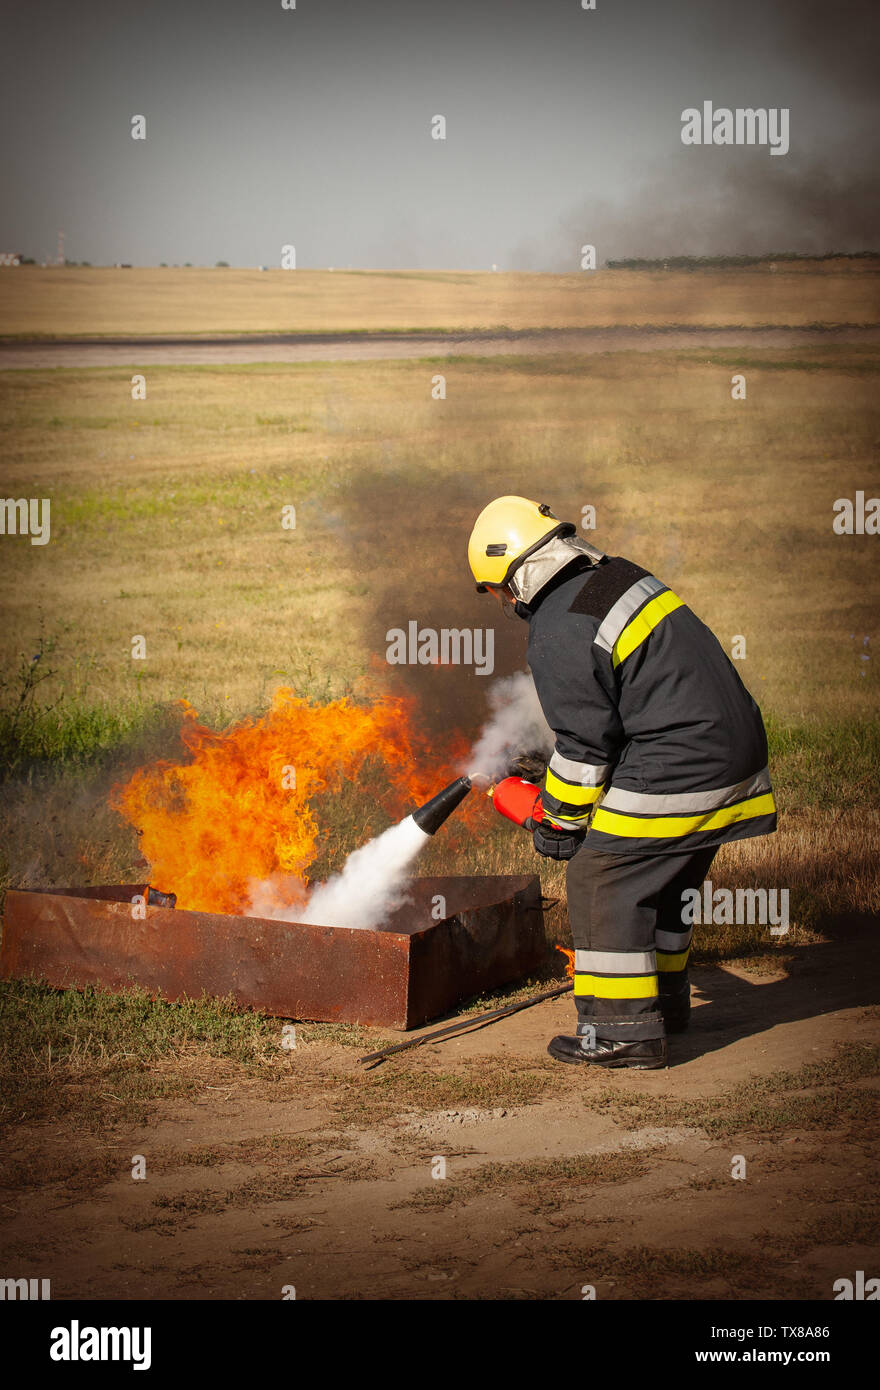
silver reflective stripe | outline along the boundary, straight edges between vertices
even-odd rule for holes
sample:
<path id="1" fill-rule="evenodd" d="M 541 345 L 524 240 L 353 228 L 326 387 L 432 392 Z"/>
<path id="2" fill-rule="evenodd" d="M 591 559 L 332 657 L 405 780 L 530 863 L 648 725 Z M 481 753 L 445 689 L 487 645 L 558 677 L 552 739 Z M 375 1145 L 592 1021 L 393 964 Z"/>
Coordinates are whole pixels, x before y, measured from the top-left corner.
<path id="1" fill-rule="evenodd" d="M 651 974 L 656 973 L 656 960 L 655 951 L 639 952 L 615 952 L 592 950 L 575 950 L 575 968 L 577 972 L 615 975 L 620 976 Z"/>
<path id="2" fill-rule="evenodd" d="M 770 790 L 769 770 L 766 768 L 737 784 L 709 791 L 698 791 L 676 794 L 653 794 L 632 792 L 612 785 L 606 793 L 603 802 L 604 809 L 646 814 L 696 814 L 715 810 Z"/>
<path id="3" fill-rule="evenodd" d="M 623 630 L 634 614 L 650 597 L 666 590 L 667 586 L 653 576 L 645 576 L 630 587 L 612 607 L 604 619 L 594 640 L 596 644 L 610 653 Z"/>
<path id="4" fill-rule="evenodd" d="M 655 943 L 656 949 L 662 952 L 674 954 L 679 953 L 687 949 L 691 941 L 693 933 L 691 929 L 682 933 L 676 933 L 663 930 L 657 930 L 655 936 Z"/>
<path id="5" fill-rule="evenodd" d="M 578 785 L 589 787 L 601 786 L 605 781 L 610 770 L 611 764 L 596 765 L 580 762 L 563 757 L 558 753 L 554 752 L 550 760 L 549 766 L 551 771 L 561 778 Z"/>

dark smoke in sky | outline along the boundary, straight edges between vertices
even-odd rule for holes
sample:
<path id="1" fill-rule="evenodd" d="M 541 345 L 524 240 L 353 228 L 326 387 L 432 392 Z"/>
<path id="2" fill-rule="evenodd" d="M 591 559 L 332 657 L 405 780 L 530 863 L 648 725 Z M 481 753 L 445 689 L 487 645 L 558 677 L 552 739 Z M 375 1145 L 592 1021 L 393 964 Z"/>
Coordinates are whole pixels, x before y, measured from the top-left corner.
<path id="1" fill-rule="evenodd" d="M 852 253 L 880 247 L 880 173 L 874 168 L 866 172 L 800 159 L 756 159 L 753 152 L 723 151 L 734 156 L 727 169 L 719 169 L 716 150 L 698 148 L 684 152 L 619 205 L 597 198 L 568 213 L 560 222 L 556 260 L 559 268 L 572 262 L 572 248 L 588 241 L 596 246 L 600 262 L 628 257 L 657 257 L 683 255 L 758 255 L 784 251 L 819 255 L 834 251 Z"/>
<path id="2" fill-rule="evenodd" d="M 374 599 L 363 636 L 364 649 L 381 660 L 384 688 L 416 697 L 418 717 L 428 729 L 444 730 L 453 727 L 473 736 L 485 717 L 487 689 L 495 678 L 525 669 L 527 625 L 517 618 L 507 620 L 491 595 L 477 595 L 467 562 L 467 539 L 477 515 L 494 494 L 492 484 L 480 479 L 423 476 L 417 478 L 362 474 L 354 491 L 345 493 L 346 547 L 352 569 L 367 570 Z M 425 629 L 493 629 L 494 661 L 490 675 L 478 675 L 474 665 L 385 664 L 389 630 L 406 628 L 412 619 Z M 406 584 L 394 559 L 399 549 L 406 553 Z"/>

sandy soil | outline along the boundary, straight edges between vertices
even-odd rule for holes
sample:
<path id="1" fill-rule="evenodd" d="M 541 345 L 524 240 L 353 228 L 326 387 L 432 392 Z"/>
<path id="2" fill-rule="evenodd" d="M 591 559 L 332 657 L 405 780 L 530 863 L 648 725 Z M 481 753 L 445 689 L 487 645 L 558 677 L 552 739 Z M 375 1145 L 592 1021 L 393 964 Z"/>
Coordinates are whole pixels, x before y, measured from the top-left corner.
<path id="1" fill-rule="evenodd" d="M 875 920 L 847 924 L 845 936 L 795 950 L 786 973 L 766 976 L 731 968 L 695 970 L 695 1014 L 689 1034 L 671 1040 L 671 1066 L 660 1073 L 607 1073 L 552 1063 L 543 1050 L 550 1035 L 571 1029 L 574 1008 L 568 995 L 441 1044 L 429 1044 L 365 1072 L 353 1051 L 321 1042 L 290 1052 L 290 1075 L 276 1085 L 213 1074 L 193 1100 L 163 1103 L 147 1127 L 121 1127 L 95 1139 L 39 1124 L 16 1132 L 6 1146 L 4 1170 L 19 1165 L 20 1180 L 1 1191 L 3 1269 L 52 1278 L 52 1297 L 280 1299 L 289 1285 L 300 1299 L 581 1299 L 586 1284 L 602 1299 L 831 1298 L 834 1279 L 878 1271 L 875 1170 L 877 1129 L 876 1078 L 863 1074 L 787 1090 L 782 1074 L 829 1058 L 842 1044 L 861 1049 L 880 1040 Z M 489 1068 L 500 1080 L 488 1102 L 431 1108 L 432 1087 L 452 1076 L 476 1081 Z M 505 1104 L 503 1078 L 526 1075 L 549 1081 L 534 1103 Z M 422 1080 L 425 1102 L 383 1109 L 395 1076 Z M 721 1138 L 706 1131 L 709 1117 L 737 1112 L 742 1120 Z M 787 1098 L 793 1106 L 790 1123 L 769 1120 L 761 1105 L 780 1106 Z M 754 1089 L 755 1113 L 730 1097 L 741 1082 Z M 58 1182 L 73 1145 L 86 1165 Z M 663 1102 L 692 1102 L 687 1116 L 663 1116 Z M 132 1156 L 146 1157 L 147 1180 L 131 1179 Z M 746 1160 L 745 1179 L 731 1176 L 737 1155 Z M 446 1178 L 431 1176 L 438 1157 L 446 1160 Z"/>

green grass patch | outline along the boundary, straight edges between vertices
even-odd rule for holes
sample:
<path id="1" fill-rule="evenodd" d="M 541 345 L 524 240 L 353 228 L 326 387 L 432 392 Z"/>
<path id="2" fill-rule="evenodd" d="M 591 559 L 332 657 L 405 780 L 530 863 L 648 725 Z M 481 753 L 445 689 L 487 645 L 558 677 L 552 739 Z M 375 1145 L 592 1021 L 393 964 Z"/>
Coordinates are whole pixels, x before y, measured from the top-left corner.
<path id="1" fill-rule="evenodd" d="M 155 1000 L 144 989 L 113 993 L 89 987 L 81 991 L 52 989 L 34 981 L 1 981 L 0 986 L 0 1123 L 38 1119 L 76 1111 L 86 1123 L 106 1124 L 109 1119 L 145 1114 L 145 1104 L 164 1097 L 187 1094 L 205 1085 L 204 1079 L 182 1069 L 156 1068 L 157 1061 L 179 1058 L 185 1051 L 200 1053 L 205 1057 L 258 1069 L 264 1059 L 278 1048 L 279 1024 L 259 1014 L 239 1009 L 230 1000 L 185 1000 L 179 1003 Z"/>
<path id="2" fill-rule="evenodd" d="M 870 715 L 845 721 L 817 720 L 800 722 L 788 721 L 769 711 L 764 715 L 768 738 L 771 774 L 780 799 L 786 809 L 820 806 L 826 809 L 875 808 L 880 804 L 880 718 Z"/>
<path id="3" fill-rule="evenodd" d="M 17 716 L 13 708 L 0 708 L 0 781 L 22 773 L 70 767 L 81 768 L 100 761 L 107 753 L 116 753 L 130 743 L 167 724 L 169 716 L 165 710 L 133 699 L 128 705 L 85 704 L 76 699 L 64 698 L 51 707 L 36 706 Z"/>
<path id="4" fill-rule="evenodd" d="M 117 1120 L 135 1121 L 147 1117 L 151 1102 L 172 1096 L 194 1094 L 209 1084 L 221 1085 L 242 1074 L 272 1082 L 289 1076 L 298 1052 L 281 1049 L 282 1020 L 240 1007 L 232 1000 L 204 997 L 173 1002 L 158 998 L 139 988 L 116 992 L 88 987 L 82 990 L 57 990 L 34 980 L 0 981 L 0 1125 L 77 1113 L 90 1126 L 97 1129 Z M 296 1023 L 297 1042 L 302 1048 L 321 1041 L 364 1052 L 396 1039 L 356 1025 Z M 360 1076 L 308 1074 L 297 1079 L 303 1090 L 329 1083 L 335 1087 L 341 1104 L 371 1110 L 370 1088 Z M 414 1099 L 421 1090 L 417 1073 L 381 1082 L 375 1097 L 392 1109 L 394 1092 Z M 511 1094 L 520 1097 L 540 1094 L 540 1084 L 521 1079 L 511 1084 Z M 438 1094 L 471 1094 L 466 1083 L 452 1081 L 447 1088 L 441 1078 L 436 1088 Z"/>

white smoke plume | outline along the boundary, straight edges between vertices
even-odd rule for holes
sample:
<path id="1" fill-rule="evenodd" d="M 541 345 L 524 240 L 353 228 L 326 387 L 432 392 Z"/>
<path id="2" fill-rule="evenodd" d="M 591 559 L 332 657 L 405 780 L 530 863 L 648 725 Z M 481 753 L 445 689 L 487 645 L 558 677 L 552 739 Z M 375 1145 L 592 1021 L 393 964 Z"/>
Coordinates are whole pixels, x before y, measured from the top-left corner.
<path id="1" fill-rule="evenodd" d="M 417 825 L 410 815 L 349 856 L 341 872 L 314 891 L 302 920 L 308 924 L 369 928 L 377 926 L 405 899 L 407 870 L 431 837 Z"/>
<path id="2" fill-rule="evenodd" d="M 280 899 L 271 881 L 253 886 L 248 910 L 251 915 L 307 924 L 360 929 L 377 929 L 406 898 L 408 869 L 431 837 L 418 826 L 410 815 L 390 828 L 349 855 L 340 873 L 315 889 L 304 906 L 287 906 Z"/>
<path id="3" fill-rule="evenodd" d="M 473 776 L 483 776 L 493 780 L 505 774 L 507 767 L 518 755 L 529 752 L 541 752 L 549 758 L 555 746 L 555 737 L 544 716 L 531 674 L 527 671 L 494 681 L 488 693 L 491 715 L 481 732 L 463 770 Z"/>

